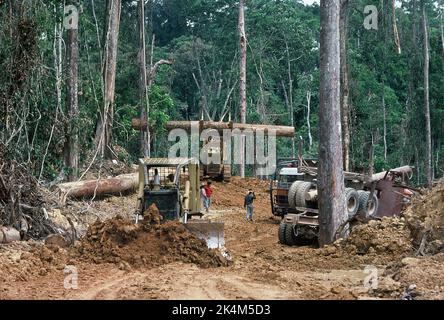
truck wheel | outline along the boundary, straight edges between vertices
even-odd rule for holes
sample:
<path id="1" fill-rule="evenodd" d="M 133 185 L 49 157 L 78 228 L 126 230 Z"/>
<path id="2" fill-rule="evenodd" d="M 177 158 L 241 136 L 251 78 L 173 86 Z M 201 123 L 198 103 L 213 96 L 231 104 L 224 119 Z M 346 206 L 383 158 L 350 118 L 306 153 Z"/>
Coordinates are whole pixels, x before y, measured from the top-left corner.
<path id="1" fill-rule="evenodd" d="M 289 224 L 286 225 L 285 234 L 285 244 L 292 246 L 296 244 L 296 237 L 294 234 L 294 230 L 293 225 Z"/>
<path id="2" fill-rule="evenodd" d="M 379 204 L 379 199 L 377 197 L 376 192 L 374 192 L 372 202 L 369 209 L 368 214 L 369 217 L 375 217 L 378 210 Z"/>
<path id="3" fill-rule="evenodd" d="M 279 242 L 282 244 L 286 244 L 285 237 L 286 225 L 285 221 L 282 220 L 279 226 L 278 234 Z"/>
<path id="4" fill-rule="evenodd" d="M 358 192 L 359 194 L 359 206 L 358 213 L 361 218 L 367 218 L 375 215 L 377 211 L 379 203 L 379 199 L 377 198 L 376 193 L 373 194 L 373 198 L 367 211 L 367 203 L 369 199 L 370 193 L 369 191 L 361 191 L 363 192 Z"/>
<path id="5" fill-rule="evenodd" d="M 295 203 L 297 207 L 307 207 L 307 202 L 305 198 L 307 192 L 309 192 L 312 186 L 313 185 L 309 182 L 304 182 L 300 184 L 299 184 L 297 189 L 295 199 Z"/>
<path id="6" fill-rule="evenodd" d="M 346 207 L 349 219 L 350 219 L 354 216 L 355 216 L 358 210 L 359 206 L 359 197 L 358 193 L 355 189 L 351 188 L 347 188 L 345 189 Z"/>
<path id="7" fill-rule="evenodd" d="M 304 181 L 294 181 L 290 187 L 288 191 L 288 201 L 289 205 L 291 208 L 295 208 L 296 206 L 295 198 L 298 187 Z"/>

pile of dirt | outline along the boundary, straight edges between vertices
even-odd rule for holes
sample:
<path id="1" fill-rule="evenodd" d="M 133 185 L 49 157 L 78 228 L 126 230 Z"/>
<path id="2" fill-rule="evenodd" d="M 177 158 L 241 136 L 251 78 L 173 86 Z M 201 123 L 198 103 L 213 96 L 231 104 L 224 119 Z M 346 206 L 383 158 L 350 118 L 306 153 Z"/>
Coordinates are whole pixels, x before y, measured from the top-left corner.
<path id="1" fill-rule="evenodd" d="M 176 221 L 170 221 L 161 224 L 161 218 L 154 204 L 148 211 L 142 223 L 136 225 L 131 221 L 119 216 L 102 222 L 98 220 L 90 226 L 85 236 L 75 249 L 79 258 L 98 263 L 108 262 L 120 264 L 120 268 L 125 269 L 130 267 L 155 266 L 178 261 L 188 263 L 193 263 L 202 267 L 215 267 L 225 265 L 226 261 L 218 251 L 208 249 L 204 240 L 199 239 L 187 230 L 184 225 Z"/>
<path id="2" fill-rule="evenodd" d="M 410 238 L 410 233 L 403 218 L 395 218 L 384 217 L 380 220 L 372 220 L 365 224 L 361 224 L 354 226 L 348 238 L 344 241 L 342 241 L 342 246 L 347 252 L 354 253 L 361 255 L 370 254 L 374 253 L 379 254 L 398 256 L 404 255 L 410 253 L 412 249 Z"/>
<path id="3" fill-rule="evenodd" d="M 214 191 L 213 198 L 213 203 L 219 209 L 237 207 L 243 208 L 245 194 L 246 195 L 249 189 L 254 190 L 256 197 L 255 203 L 257 208 L 262 207 L 270 210 L 268 189 L 269 189 L 269 180 L 260 180 L 252 178 L 248 178 L 232 177 L 230 183 L 214 183 L 213 186 Z"/>
<path id="4" fill-rule="evenodd" d="M 0 144 L 0 225 L 11 226 L 26 233 L 26 237 L 34 239 L 39 239 L 55 231 L 53 224 L 45 218 L 45 214 L 42 208 L 45 202 L 41 191 L 35 178 L 29 174 L 27 168 L 18 163 L 14 160 L 10 159 L 3 144 Z"/>
<path id="5" fill-rule="evenodd" d="M 413 243 L 420 253 L 425 254 L 435 254 L 439 252 L 444 252 L 444 180 L 441 180 L 435 187 L 424 194 L 413 199 L 412 204 L 405 210 L 404 215 L 413 238 Z"/>

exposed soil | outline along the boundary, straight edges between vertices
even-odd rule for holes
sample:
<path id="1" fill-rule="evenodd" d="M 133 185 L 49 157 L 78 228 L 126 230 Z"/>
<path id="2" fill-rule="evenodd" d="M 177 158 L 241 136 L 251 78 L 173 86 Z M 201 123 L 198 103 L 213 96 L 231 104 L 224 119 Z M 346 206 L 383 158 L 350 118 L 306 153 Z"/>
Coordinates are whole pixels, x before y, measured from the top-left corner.
<path id="1" fill-rule="evenodd" d="M 43 247 L 41 243 L 23 242 L 2 246 L 0 250 L 0 269 L 9 271 L 1 273 L 0 298 L 65 299 L 320 299 L 400 299 L 404 298 L 427 299 L 443 299 L 444 281 L 442 274 L 442 255 L 416 257 L 412 251 L 407 219 L 384 219 L 355 227 L 350 237 L 320 249 L 308 246 L 288 247 L 278 243 L 277 232 L 280 219 L 271 216 L 267 181 L 233 178 L 231 183 L 214 183 L 214 198 L 210 214 L 204 218 L 225 223 L 225 241 L 233 262 L 229 266 L 218 262 L 218 257 L 187 233 L 181 225 L 173 222 L 160 224 L 154 212 L 145 213 L 145 224 L 138 227 L 128 221 L 134 208 L 135 196 L 125 197 L 114 197 L 93 203 L 84 211 L 72 210 L 72 216 L 77 215 L 79 225 L 94 218 L 103 221 L 89 222 L 89 227 L 83 240 L 72 249 L 67 250 L 53 247 Z M 255 191 L 257 198 L 252 222 L 246 222 L 243 206 L 243 199 L 249 187 Z M 78 272 L 78 289 L 64 289 L 65 265 L 74 265 Z M 115 217 L 120 212 L 124 217 Z"/>
<path id="2" fill-rule="evenodd" d="M 423 254 L 434 254 L 440 252 L 444 252 L 444 179 L 438 185 L 428 192 L 423 195 L 413 199 L 412 205 L 405 210 L 404 214 L 413 238 L 413 245 Z"/>
<path id="3" fill-rule="evenodd" d="M 172 220 L 161 225 L 161 216 L 154 203 L 145 214 L 146 219 L 140 224 L 135 225 L 133 221 L 118 216 L 104 222 L 98 221 L 91 225 L 86 235 L 77 247 L 75 256 L 83 260 L 98 263 L 108 262 L 117 264 L 120 268 L 139 267 L 146 266 L 153 267 L 177 261 L 188 263 L 193 263 L 201 267 L 217 267 L 227 263 L 216 250 L 209 250 L 204 240 L 199 239 L 185 228 L 183 224 Z"/>

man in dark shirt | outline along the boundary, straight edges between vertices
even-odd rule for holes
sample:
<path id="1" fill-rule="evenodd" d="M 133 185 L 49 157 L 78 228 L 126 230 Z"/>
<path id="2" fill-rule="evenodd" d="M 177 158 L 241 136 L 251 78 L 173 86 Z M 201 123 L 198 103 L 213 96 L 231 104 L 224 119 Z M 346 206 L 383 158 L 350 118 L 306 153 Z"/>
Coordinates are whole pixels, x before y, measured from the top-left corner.
<path id="1" fill-rule="evenodd" d="M 247 212 L 246 216 L 247 220 L 252 221 L 253 221 L 253 203 L 255 198 L 256 200 L 256 197 L 253 191 L 250 189 L 245 197 L 244 204 L 245 209 L 246 207 Z"/>

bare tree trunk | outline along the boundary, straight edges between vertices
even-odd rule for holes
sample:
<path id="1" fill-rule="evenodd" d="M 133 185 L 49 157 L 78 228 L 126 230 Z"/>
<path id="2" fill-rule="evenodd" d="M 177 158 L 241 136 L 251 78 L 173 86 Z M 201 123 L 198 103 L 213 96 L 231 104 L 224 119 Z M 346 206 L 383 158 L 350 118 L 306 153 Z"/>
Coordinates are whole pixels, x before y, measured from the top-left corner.
<path id="1" fill-rule="evenodd" d="M 145 19 L 144 0 L 139 0 L 139 50 L 138 54 L 139 68 L 139 106 L 140 116 L 141 122 L 147 124 L 146 129 L 142 129 L 140 132 L 140 142 L 141 146 L 140 150 L 143 157 L 150 157 L 150 151 L 149 130 L 147 108 L 147 84 L 146 61 L 146 54 L 145 31 Z"/>
<path id="2" fill-rule="evenodd" d="M 340 98 L 340 41 L 339 26 L 340 0 L 321 0 L 320 5 L 320 93 L 319 116 L 319 161 L 318 180 L 319 202 L 319 244 L 323 246 L 334 241 L 338 230 L 345 218 L 344 182 L 342 149 Z"/>
<path id="3" fill-rule="evenodd" d="M 384 160 L 387 161 L 387 131 L 386 112 L 385 93 L 385 83 L 383 79 L 382 84 L 382 97 L 383 125 L 383 134 L 384 154 Z"/>
<path id="4" fill-rule="evenodd" d="M 423 34 L 424 64 L 424 70 L 423 68 L 424 76 L 424 109 L 426 124 L 426 165 L 427 185 L 430 187 L 432 184 L 432 156 L 431 133 L 431 127 L 429 99 L 429 49 L 427 25 L 427 19 L 425 9 L 424 0 L 422 6 L 422 13 L 423 17 L 422 21 L 423 27 Z"/>
<path id="5" fill-rule="evenodd" d="M 401 54 L 401 48 L 399 35 L 397 27 L 396 16 L 396 11 L 395 4 L 396 0 L 392 0 L 392 26 L 393 30 L 394 40 L 396 51 L 399 54 Z"/>
<path id="6" fill-rule="evenodd" d="M 310 125 L 310 122 L 311 104 L 311 92 L 309 89 L 306 94 L 307 106 L 307 117 L 306 119 L 308 131 L 309 145 L 310 150 L 312 146 L 311 123 Z M 294 141 L 294 136 L 293 139 Z"/>
<path id="7" fill-rule="evenodd" d="M 444 36 L 443 21 L 443 17 L 442 17 L 443 15 L 441 10 L 440 15 L 440 31 L 441 39 L 442 51 L 443 56 L 444 54 Z"/>
<path id="8" fill-rule="evenodd" d="M 67 108 L 68 118 L 65 127 L 64 161 L 65 166 L 68 170 L 68 180 L 72 181 L 77 178 L 78 170 L 78 123 L 77 123 L 79 111 L 78 106 L 78 60 L 79 56 L 78 41 L 78 31 L 77 26 L 74 26 L 67 30 Z M 77 4 L 75 0 L 72 4 Z"/>
<path id="9" fill-rule="evenodd" d="M 350 171 L 349 165 L 350 159 L 349 151 L 350 147 L 350 116 L 349 93 L 349 80 L 348 69 L 347 52 L 348 30 L 348 0 L 341 0 L 340 17 L 340 59 L 341 97 L 341 115 L 342 137 L 342 147 L 344 167 L 344 171 Z"/>
<path id="10" fill-rule="evenodd" d="M 103 157 L 109 158 L 113 158 L 112 139 L 112 134 L 114 110 L 115 82 L 119 28 L 120 22 L 121 0 L 107 0 L 107 10 L 105 34 L 104 51 L 103 77 L 104 89 L 103 109 L 99 115 L 96 128 L 95 141 L 96 146 L 99 150 L 99 154 Z"/>
<path id="11" fill-rule="evenodd" d="M 238 29 L 239 27 L 240 55 L 240 81 L 239 79 L 240 87 L 239 98 L 240 118 L 240 122 L 244 124 L 246 123 L 246 61 L 247 47 L 246 42 L 247 42 L 245 30 L 245 17 L 244 13 L 246 0 L 240 0 L 239 5 L 239 22 Z M 245 139 L 244 135 L 241 139 L 241 153 L 240 162 L 241 160 L 240 169 L 240 175 L 243 179 L 245 176 Z"/>
<path id="12" fill-rule="evenodd" d="M 291 74 L 291 63 L 290 59 L 288 42 L 286 41 L 285 40 L 287 59 L 287 70 L 289 87 L 288 98 L 289 111 L 290 115 L 290 120 L 291 126 L 294 126 L 294 117 L 293 98 L 293 94 L 292 96 L 293 88 L 293 80 Z M 292 156 L 294 159 L 296 155 L 295 144 L 295 137 L 292 137 Z M 311 144 L 310 142 L 310 146 L 311 148 Z"/>

